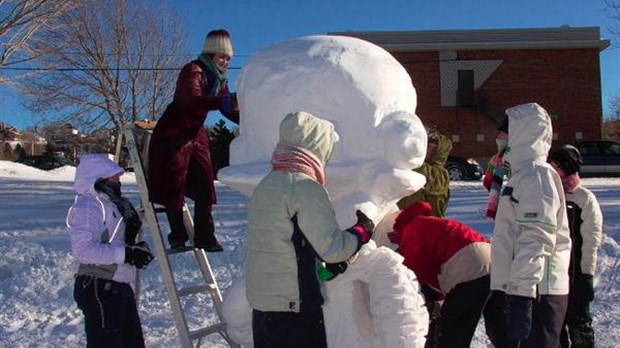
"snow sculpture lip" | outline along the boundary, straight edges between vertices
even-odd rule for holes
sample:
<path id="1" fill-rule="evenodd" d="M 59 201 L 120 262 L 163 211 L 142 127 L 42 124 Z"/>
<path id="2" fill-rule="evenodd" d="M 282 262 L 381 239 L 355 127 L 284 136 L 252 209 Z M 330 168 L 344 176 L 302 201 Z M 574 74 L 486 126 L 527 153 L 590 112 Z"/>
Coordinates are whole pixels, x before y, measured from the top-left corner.
<path id="1" fill-rule="evenodd" d="M 425 182 L 424 177 L 412 171 L 423 163 L 426 146 L 426 133 L 420 119 L 415 115 L 416 94 L 407 71 L 385 50 L 371 43 L 356 38 L 337 36 L 307 36 L 276 44 L 261 50 L 251 57 L 239 76 L 237 83 L 241 115 L 239 135 L 230 146 L 230 166 L 219 171 L 218 176 L 223 183 L 249 196 L 262 177 L 269 172 L 271 155 L 278 140 L 279 123 L 287 113 L 298 111 L 306 111 L 333 122 L 340 139 L 326 168 L 327 184 L 339 222 L 345 226 L 355 222 L 355 209 L 361 208 L 374 220 L 378 221 L 388 212 L 395 209 L 395 201 L 419 189 Z"/>

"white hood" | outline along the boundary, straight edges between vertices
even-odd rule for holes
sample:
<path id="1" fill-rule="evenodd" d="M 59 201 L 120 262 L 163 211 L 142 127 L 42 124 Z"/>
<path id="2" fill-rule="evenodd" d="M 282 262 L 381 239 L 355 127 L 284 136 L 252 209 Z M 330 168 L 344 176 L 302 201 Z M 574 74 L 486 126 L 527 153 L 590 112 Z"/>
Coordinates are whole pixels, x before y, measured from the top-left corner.
<path id="1" fill-rule="evenodd" d="M 540 163 L 546 162 L 548 152 L 551 148 L 552 134 L 553 134 L 551 120 L 546 110 L 536 103 L 529 103 L 513 107 L 506 110 L 509 122 L 509 142 L 510 150 L 506 156 L 506 160 L 510 163 L 512 174 L 525 164 L 533 162 Z"/>
<path id="2" fill-rule="evenodd" d="M 124 173 L 124 169 L 114 162 L 102 154 L 87 154 L 80 157 L 80 162 L 76 170 L 74 186 L 73 187 L 75 192 L 79 194 L 89 193 L 93 193 L 95 181 L 100 178 L 107 178 Z"/>

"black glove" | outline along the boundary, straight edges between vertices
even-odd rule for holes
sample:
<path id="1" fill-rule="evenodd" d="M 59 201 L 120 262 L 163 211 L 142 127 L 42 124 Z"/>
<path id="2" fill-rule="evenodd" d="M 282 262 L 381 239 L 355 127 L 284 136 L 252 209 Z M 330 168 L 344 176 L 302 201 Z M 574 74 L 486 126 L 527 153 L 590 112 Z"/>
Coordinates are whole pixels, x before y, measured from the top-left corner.
<path id="1" fill-rule="evenodd" d="M 375 225 L 360 209 L 356 211 L 357 220 L 356 224 L 349 229 L 347 231 L 357 235 L 360 241 L 360 245 L 366 244 L 371 238 Z"/>
<path id="2" fill-rule="evenodd" d="M 126 245 L 125 250 L 125 258 L 124 262 L 134 266 L 139 269 L 145 268 L 154 258 L 146 242 L 142 241 L 138 243 L 130 245 Z"/>
<path id="3" fill-rule="evenodd" d="M 594 289 L 593 276 L 588 274 L 582 274 L 576 277 L 576 285 L 577 297 L 580 298 L 586 299 L 590 302 L 592 302 L 594 298 Z"/>
<path id="4" fill-rule="evenodd" d="M 329 272 L 333 274 L 333 277 L 329 279 L 331 279 L 335 278 L 338 275 L 345 272 L 349 264 L 345 261 L 337 263 L 327 263 L 326 262 L 325 267 Z"/>
<path id="5" fill-rule="evenodd" d="M 236 93 L 231 93 L 224 95 L 221 100 L 221 105 L 220 109 L 223 113 L 228 114 L 234 113 L 238 111 L 238 108 L 237 97 Z"/>
<path id="6" fill-rule="evenodd" d="M 374 230 L 375 226 L 372 220 L 369 219 L 361 210 L 357 210 L 356 212 L 357 220 L 356 225 L 360 225 L 363 226 L 370 236 L 371 236 Z"/>
<path id="7" fill-rule="evenodd" d="M 514 295 L 507 295 L 506 301 L 507 309 L 507 322 L 508 338 L 515 340 L 524 340 L 528 338 L 530 334 L 532 323 L 532 315 L 533 299 L 526 297 Z"/>

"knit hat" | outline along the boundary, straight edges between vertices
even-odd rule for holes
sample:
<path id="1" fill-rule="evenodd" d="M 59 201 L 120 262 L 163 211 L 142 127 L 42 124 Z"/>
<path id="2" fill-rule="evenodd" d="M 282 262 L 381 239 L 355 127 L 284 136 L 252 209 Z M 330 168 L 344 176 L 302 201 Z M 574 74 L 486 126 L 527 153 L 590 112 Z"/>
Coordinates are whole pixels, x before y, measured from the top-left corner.
<path id="1" fill-rule="evenodd" d="M 205 39 L 203 53 L 210 54 L 224 54 L 232 58 L 233 54 L 233 50 L 230 35 L 225 29 L 216 29 L 218 30 L 213 30 L 208 33 Z"/>
<path id="2" fill-rule="evenodd" d="M 508 134 L 508 117 L 509 116 L 505 115 L 502 122 L 497 129 L 499 130 L 497 131 L 501 131 L 507 134 Z"/>
<path id="3" fill-rule="evenodd" d="M 560 148 L 549 155 L 548 159 L 557 163 L 567 176 L 579 171 L 582 163 L 582 158 L 578 149 L 571 145 L 565 145 Z"/>

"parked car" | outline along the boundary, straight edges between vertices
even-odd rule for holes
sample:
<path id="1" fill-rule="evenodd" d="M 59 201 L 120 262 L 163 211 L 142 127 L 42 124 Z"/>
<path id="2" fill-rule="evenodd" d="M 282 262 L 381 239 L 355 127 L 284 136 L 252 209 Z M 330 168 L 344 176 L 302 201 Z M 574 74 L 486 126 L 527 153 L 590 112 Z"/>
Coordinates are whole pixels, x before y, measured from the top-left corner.
<path id="1" fill-rule="evenodd" d="M 66 158 L 57 156 L 41 155 L 35 155 L 33 156 L 25 156 L 20 162 L 20 163 L 43 170 L 50 170 L 69 165 L 72 166 L 76 166 L 73 162 Z"/>
<path id="2" fill-rule="evenodd" d="M 449 155 L 445 166 L 449 173 L 450 179 L 451 181 L 460 180 L 479 180 L 484 176 L 484 171 L 478 162 L 472 158 L 468 158 L 457 156 Z"/>
<path id="3" fill-rule="evenodd" d="M 620 176 L 620 143 L 613 141 L 579 141 L 574 144 L 580 151 L 583 161 L 580 172 L 581 176 Z"/>

